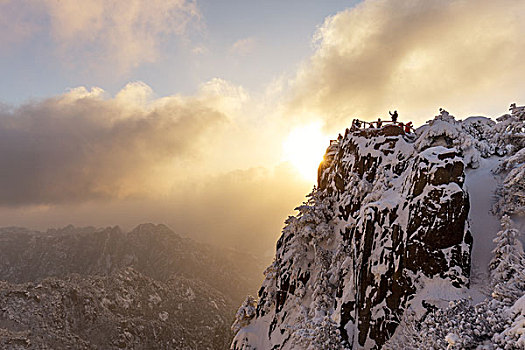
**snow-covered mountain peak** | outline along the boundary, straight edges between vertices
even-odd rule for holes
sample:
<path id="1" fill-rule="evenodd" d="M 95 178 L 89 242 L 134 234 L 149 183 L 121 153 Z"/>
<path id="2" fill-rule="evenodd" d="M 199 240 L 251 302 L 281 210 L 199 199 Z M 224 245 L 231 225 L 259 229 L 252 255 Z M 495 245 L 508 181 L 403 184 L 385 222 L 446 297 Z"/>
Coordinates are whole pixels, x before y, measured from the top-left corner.
<path id="1" fill-rule="evenodd" d="M 487 163 L 483 159 L 498 155 L 522 165 L 503 165 L 507 173 L 516 173 L 508 186 L 523 186 L 523 178 L 519 176 L 523 163 L 523 115 L 515 109 L 497 123 L 486 117 L 472 117 L 460 122 L 446 111 L 440 109 L 440 114 L 409 136 L 393 125 L 380 129 L 347 131 L 343 137 L 331 143 L 319 168 L 318 183 L 304 204 L 297 208 L 298 214 L 286 220 L 282 235 L 277 243 L 275 261 L 265 272 L 266 278 L 259 292 L 259 300 L 249 297 L 239 311 L 234 328 L 237 332 L 231 349 L 336 349 L 381 348 L 394 334 L 408 313 L 419 319 L 441 308 L 447 308 L 448 301 L 469 297 L 472 243 L 469 193 L 465 184 L 467 168 L 476 169 Z M 501 212 L 523 209 L 523 203 L 513 199 L 519 209 L 500 203 Z"/>

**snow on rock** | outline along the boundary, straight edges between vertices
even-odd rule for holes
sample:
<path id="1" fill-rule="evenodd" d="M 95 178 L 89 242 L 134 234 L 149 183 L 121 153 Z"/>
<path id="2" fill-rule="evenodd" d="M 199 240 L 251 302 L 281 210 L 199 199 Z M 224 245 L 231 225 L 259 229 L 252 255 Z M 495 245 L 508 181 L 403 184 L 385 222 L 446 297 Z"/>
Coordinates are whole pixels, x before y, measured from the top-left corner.
<path id="1" fill-rule="evenodd" d="M 298 208 L 299 214 L 287 219 L 283 234 L 277 244 L 276 259 L 269 269 L 259 295 L 256 313 L 248 325 L 239 331 L 232 345 L 232 349 L 252 349 L 264 337 L 267 348 L 284 349 L 337 349 L 381 346 L 394 332 L 404 312 L 423 283 L 435 277 L 443 280 L 447 289 L 463 290 L 469 283 L 471 237 L 467 221 L 469 204 L 468 195 L 464 188 L 464 164 L 460 149 L 417 139 L 414 144 L 403 137 L 378 134 L 372 137 L 360 132 L 350 133 L 339 143 L 331 145 L 319 170 L 318 186 L 310 195 L 308 201 Z M 455 131 L 454 126 L 435 125 L 441 130 Z M 428 130 L 423 137 L 428 138 L 435 134 Z M 421 303 L 418 308 L 430 307 L 430 303 Z"/>
<path id="2" fill-rule="evenodd" d="M 460 339 L 457 335 L 453 333 L 449 333 L 445 338 L 449 345 L 448 345 L 447 349 L 450 349 L 460 341 Z"/>
<path id="3" fill-rule="evenodd" d="M 471 117 L 461 122 L 444 110 L 410 137 L 388 129 L 347 132 L 342 140 L 331 143 L 318 171 L 318 185 L 298 209 L 298 214 L 287 219 L 281 236 L 277 243 L 275 260 L 265 272 L 266 278 L 259 292 L 259 300 L 247 300 L 240 310 L 234 327 L 237 331 L 231 349 L 394 349 L 495 348 L 490 344 L 497 344 L 506 349 L 513 349 L 522 344 L 523 318 L 519 311 L 508 310 L 525 287 L 524 269 L 508 278 L 487 286 L 500 285 L 501 296 L 490 298 L 470 289 L 471 251 L 474 231 L 475 248 L 474 263 L 486 270 L 493 246 L 483 249 L 497 234 L 500 217 L 505 213 L 513 215 L 514 222 L 520 222 L 523 206 L 523 143 L 525 112 L 516 108 L 496 122 L 486 117 Z M 514 260 L 515 271 L 524 265 L 521 256 Z M 512 203 L 502 202 L 500 198 L 511 198 Z M 498 167 L 499 156 L 505 157 Z"/>
<path id="4" fill-rule="evenodd" d="M 234 324 L 232 326 L 232 331 L 236 332 L 245 326 L 249 324 L 251 319 L 256 315 L 256 311 L 257 303 L 255 299 L 251 296 L 248 296 L 242 305 L 237 312 Z"/>
<path id="5" fill-rule="evenodd" d="M 447 147 L 456 147 L 467 166 L 474 168 L 478 168 L 481 157 L 486 157 L 494 152 L 494 146 L 487 140 L 485 136 L 494 127 L 495 122 L 488 118 L 482 117 L 472 117 L 468 118 L 464 121 L 456 121 L 455 118 L 446 111 L 442 109 L 439 115 L 416 131 L 418 137 L 415 143 L 415 147 L 420 151 L 428 147 L 441 145 Z"/>
<path id="6" fill-rule="evenodd" d="M 467 190 L 470 196 L 470 205 L 469 220 L 471 224 L 471 230 L 473 237 L 472 264 L 473 273 L 475 278 L 480 278 L 479 283 L 486 283 L 488 276 L 488 267 L 491 257 L 491 252 L 495 247 L 493 240 L 500 227 L 500 223 L 498 217 L 491 212 L 495 201 L 495 192 L 498 187 L 498 180 L 493 173 L 492 170 L 496 168 L 499 161 L 498 157 L 493 157 L 488 159 L 481 159 L 480 166 L 476 169 L 467 169 L 465 182 Z"/>
<path id="7" fill-rule="evenodd" d="M 158 318 L 165 322 L 167 321 L 169 317 L 169 313 L 165 311 L 161 311 L 163 312 L 160 312 L 158 316 L 160 317 Z"/>

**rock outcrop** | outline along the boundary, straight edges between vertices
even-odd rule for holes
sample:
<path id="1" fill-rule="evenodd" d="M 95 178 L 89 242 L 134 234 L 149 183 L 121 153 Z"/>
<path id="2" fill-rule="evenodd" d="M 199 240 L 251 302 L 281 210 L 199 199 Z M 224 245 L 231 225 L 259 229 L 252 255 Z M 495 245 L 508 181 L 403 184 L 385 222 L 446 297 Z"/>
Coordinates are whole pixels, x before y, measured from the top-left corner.
<path id="1" fill-rule="evenodd" d="M 235 327 L 240 328 L 232 344 L 232 349 L 336 349 L 379 348 L 393 335 L 406 309 L 410 306 L 422 314 L 435 308 L 440 298 L 424 297 L 419 292 L 431 285 L 439 285 L 442 292 L 468 287 L 472 238 L 468 226 L 469 198 L 464 186 L 464 162 L 462 150 L 452 145 L 438 145 L 422 141 L 420 132 L 416 141 L 405 136 L 357 131 L 348 133 L 342 140 L 331 144 L 319 169 L 318 184 L 304 204 L 297 208 L 300 214 L 288 218 L 277 246 L 275 261 L 265 272 L 266 278 L 260 290 L 255 314 L 239 311 Z"/>

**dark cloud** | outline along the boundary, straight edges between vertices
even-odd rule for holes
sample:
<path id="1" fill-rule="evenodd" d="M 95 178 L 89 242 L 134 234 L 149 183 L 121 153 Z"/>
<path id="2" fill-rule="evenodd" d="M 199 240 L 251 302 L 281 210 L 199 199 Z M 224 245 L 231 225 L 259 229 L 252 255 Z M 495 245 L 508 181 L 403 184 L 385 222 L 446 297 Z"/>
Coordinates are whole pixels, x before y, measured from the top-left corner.
<path id="1" fill-rule="evenodd" d="M 67 202 L 80 202 L 94 199 L 123 198 L 135 196 L 143 197 L 172 185 L 169 180 L 170 172 L 175 177 L 176 162 L 198 154 L 202 140 L 210 128 L 225 120 L 224 115 L 197 99 L 173 97 L 147 105 L 142 102 L 137 105 L 133 92 L 142 92 L 147 88 L 140 84 L 134 84 L 114 99 L 102 98 L 101 91 L 95 90 L 90 93 L 82 89 L 77 89 L 62 96 L 24 105 L 16 109 L 0 111 L 0 204 L 7 206 L 34 204 L 53 204 Z"/>

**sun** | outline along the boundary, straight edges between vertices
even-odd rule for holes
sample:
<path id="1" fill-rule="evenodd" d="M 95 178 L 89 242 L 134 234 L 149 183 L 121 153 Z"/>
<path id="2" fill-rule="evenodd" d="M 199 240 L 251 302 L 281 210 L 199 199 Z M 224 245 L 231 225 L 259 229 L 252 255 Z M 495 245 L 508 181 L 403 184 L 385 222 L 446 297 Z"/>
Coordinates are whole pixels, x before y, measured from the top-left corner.
<path id="1" fill-rule="evenodd" d="M 289 134 L 283 143 L 283 160 L 291 163 L 305 180 L 315 182 L 317 178 L 317 170 L 329 143 L 329 137 L 323 134 L 322 129 L 322 124 L 318 122 L 294 128 Z"/>

